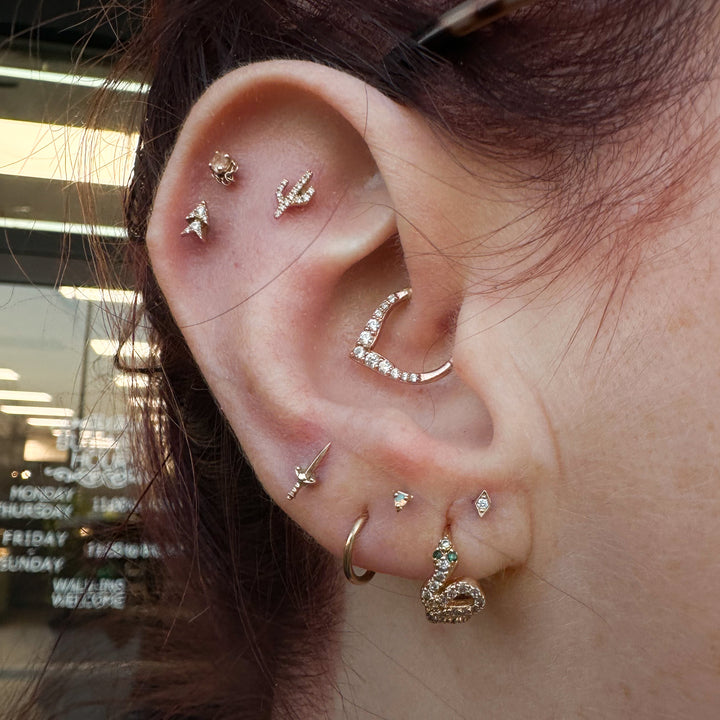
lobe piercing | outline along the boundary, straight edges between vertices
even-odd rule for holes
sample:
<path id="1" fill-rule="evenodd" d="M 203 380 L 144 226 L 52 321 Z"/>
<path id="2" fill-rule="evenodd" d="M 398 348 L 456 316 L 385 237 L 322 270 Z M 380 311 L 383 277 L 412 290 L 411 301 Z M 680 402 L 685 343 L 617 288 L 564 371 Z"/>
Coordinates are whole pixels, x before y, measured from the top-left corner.
<path id="1" fill-rule="evenodd" d="M 422 384 L 432 382 L 441 378 L 448 374 L 452 368 L 452 360 L 448 360 L 441 366 L 432 371 L 419 373 L 402 371 L 386 358 L 378 353 L 372 350 L 378 338 L 385 319 L 391 310 L 401 302 L 410 298 L 412 293 L 411 288 L 407 288 L 390 295 L 378 306 L 358 338 L 354 347 L 349 356 L 357 362 L 380 374 L 384 375 L 401 382 L 413 384 Z"/>
<path id="2" fill-rule="evenodd" d="M 216 151 L 208 164 L 211 171 L 212 175 L 216 181 L 224 186 L 228 186 L 235 181 L 234 173 L 238 170 L 238 166 L 234 159 L 227 153 L 223 153 Z"/>
<path id="3" fill-rule="evenodd" d="M 360 531 L 365 524 L 368 518 L 367 512 L 357 518 L 349 534 L 345 544 L 343 555 L 343 567 L 344 573 L 348 581 L 354 584 L 363 584 L 369 582 L 375 574 L 374 571 L 367 570 L 361 575 L 356 574 L 353 567 L 352 558 L 352 553 L 355 540 Z"/>
<path id="4" fill-rule="evenodd" d="M 204 242 L 205 238 L 203 234 L 208 226 L 208 209 L 206 201 L 202 200 L 184 219 L 189 223 L 182 232 L 183 235 L 195 233 L 200 240 Z"/>
<path id="5" fill-rule="evenodd" d="M 326 446 L 321 450 L 306 469 L 299 466 L 295 466 L 295 472 L 297 479 L 296 483 L 287 495 L 287 500 L 292 500 L 303 485 L 311 485 L 316 483 L 317 479 L 314 475 L 315 471 L 324 458 L 330 448 L 331 442 L 328 442 Z"/>
<path id="6" fill-rule="evenodd" d="M 431 622 L 461 623 L 469 620 L 472 615 L 484 608 L 486 601 L 482 590 L 474 580 L 467 578 L 448 584 L 459 558 L 449 537 L 449 530 L 446 531 L 433 554 L 435 572 L 422 588 L 421 599 L 425 608 L 427 619 Z"/>
<path id="7" fill-rule="evenodd" d="M 484 516 L 490 508 L 491 504 L 490 498 L 486 490 L 483 490 L 474 502 L 474 505 L 477 511 L 480 518 Z"/>
<path id="8" fill-rule="evenodd" d="M 311 199 L 315 193 L 314 187 L 309 184 L 313 174 L 311 170 L 307 170 L 289 192 L 285 196 L 284 191 L 289 182 L 285 178 L 276 189 L 277 208 L 274 216 L 277 220 L 290 206 L 302 206 L 307 204 Z"/>
<path id="9" fill-rule="evenodd" d="M 394 493 L 394 503 L 396 511 L 399 512 L 415 497 L 411 494 L 399 490 Z"/>

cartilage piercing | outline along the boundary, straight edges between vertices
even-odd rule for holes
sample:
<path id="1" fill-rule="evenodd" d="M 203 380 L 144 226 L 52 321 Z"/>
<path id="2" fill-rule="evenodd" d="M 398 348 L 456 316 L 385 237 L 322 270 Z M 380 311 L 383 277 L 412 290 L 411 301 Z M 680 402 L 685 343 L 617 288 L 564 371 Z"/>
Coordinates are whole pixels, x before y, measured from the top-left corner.
<path id="1" fill-rule="evenodd" d="M 303 485 L 311 485 L 316 483 L 317 479 L 314 474 L 317 468 L 324 458 L 332 443 L 328 442 L 326 446 L 321 450 L 308 466 L 305 470 L 300 466 L 295 466 L 295 472 L 297 481 L 286 497 L 288 500 L 292 500 Z"/>
<path id="2" fill-rule="evenodd" d="M 200 240 L 205 241 L 204 234 L 208 227 L 208 208 L 205 200 L 201 200 L 199 204 L 185 217 L 186 222 L 190 223 L 184 229 L 181 234 L 186 235 L 194 232 Z"/>
<path id="3" fill-rule="evenodd" d="M 398 292 L 390 294 L 376 309 L 360 334 L 350 355 L 353 360 L 380 374 L 400 382 L 411 384 L 424 384 L 438 380 L 448 374 L 452 368 L 452 360 L 448 360 L 441 366 L 429 372 L 410 372 L 402 370 L 394 365 L 391 361 L 373 350 L 387 316 L 393 308 L 411 297 L 412 291 L 409 287 Z"/>
<path id="4" fill-rule="evenodd" d="M 234 173 L 239 169 L 236 161 L 227 153 L 223 153 L 217 150 L 208 164 L 213 177 L 217 182 L 225 186 L 229 185 L 235 181 Z"/>

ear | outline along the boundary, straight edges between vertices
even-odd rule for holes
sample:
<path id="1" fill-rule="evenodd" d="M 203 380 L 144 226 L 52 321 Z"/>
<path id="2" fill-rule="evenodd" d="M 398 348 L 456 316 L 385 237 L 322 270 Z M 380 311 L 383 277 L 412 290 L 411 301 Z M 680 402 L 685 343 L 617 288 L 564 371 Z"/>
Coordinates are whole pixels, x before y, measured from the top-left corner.
<path id="1" fill-rule="evenodd" d="M 553 456 L 542 410 L 513 360 L 512 344 L 499 327 L 485 322 L 486 299 L 467 292 L 476 279 L 448 259 L 463 241 L 477 236 L 479 228 L 505 222 L 507 198 L 493 198 L 476 167 L 470 173 L 422 118 L 357 79 L 326 67 L 300 62 L 274 61 L 238 69 L 215 83 L 197 102 L 181 132 L 159 188 L 148 232 L 148 244 L 155 275 L 202 371 L 269 495 L 324 546 L 339 557 L 354 519 L 366 511 L 370 517 L 357 542 L 353 559 L 361 566 L 406 577 L 427 577 L 432 571 L 432 554 L 448 523 L 461 558 L 459 571 L 481 578 L 526 560 L 531 548 L 532 489 L 553 468 Z M 387 318 L 378 348 L 400 367 L 423 372 L 453 357 L 453 372 L 431 385 L 410 385 L 376 374 L 348 357 L 372 312 L 389 293 L 412 286 L 413 296 Z M 312 170 L 313 199 L 276 217 L 276 186 L 286 178 L 290 189 L 306 170 Z M 235 182 L 226 188 L 213 180 L 207 165 L 216 150 L 229 153 L 238 163 Z M 296 481 L 294 467 L 305 467 L 330 440 L 333 444 L 316 472 L 317 484 L 302 487 L 293 501 L 286 498 Z M 209 214 L 205 240 L 183 232 L 186 215 L 203 199 Z M 480 520 L 473 502 L 484 488 L 491 496 L 491 510 Z M 400 514 L 392 498 L 397 489 L 415 497 Z"/>

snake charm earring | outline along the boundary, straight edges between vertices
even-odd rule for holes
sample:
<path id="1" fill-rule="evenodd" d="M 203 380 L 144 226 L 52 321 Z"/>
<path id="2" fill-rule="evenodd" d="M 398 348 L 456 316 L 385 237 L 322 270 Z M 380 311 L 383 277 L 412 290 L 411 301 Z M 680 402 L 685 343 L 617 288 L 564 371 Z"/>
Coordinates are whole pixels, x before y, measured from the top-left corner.
<path id="1" fill-rule="evenodd" d="M 421 597 L 429 622 L 460 623 L 468 621 L 473 614 L 484 608 L 486 600 L 482 590 L 474 580 L 467 578 L 450 583 L 450 578 L 459 559 L 449 536 L 447 529 L 433 554 L 435 572 L 422 589 Z"/>

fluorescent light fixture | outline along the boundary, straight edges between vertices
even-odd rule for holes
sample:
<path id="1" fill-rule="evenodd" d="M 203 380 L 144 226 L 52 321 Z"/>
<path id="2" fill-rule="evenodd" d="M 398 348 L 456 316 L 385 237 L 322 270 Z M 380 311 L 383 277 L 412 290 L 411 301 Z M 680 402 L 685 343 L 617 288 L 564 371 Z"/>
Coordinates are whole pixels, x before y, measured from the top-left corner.
<path id="1" fill-rule="evenodd" d="M 29 177 L 63 181 L 73 183 L 77 182 L 119 186 L 127 186 L 131 176 L 138 139 L 138 135 L 103 129 L 90 131 L 82 127 L 33 122 L 0 118 L 0 173 L 23 177 Z"/>
<path id="2" fill-rule="evenodd" d="M 0 66 L 0 77 L 60 84 L 97 89 L 105 87 L 115 92 L 146 93 L 149 89 L 149 85 L 131 81 L 117 81 L 109 82 L 106 78 L 80 75 L 76 74 L 68 74 L 23 68 L 4 66 Z"/>
<path id="3" fill-rule="evenodd" d="M 138 373 L 134 374 L 130 373 L 115 376 L 114 382 L 117 387 L 144 388 L 149 385 L 149 377 L 146 375 Z"/>
<path id="4" fill-rule="evenodd" d="M 142 341 L 128 341 L 122 346 L 121 357 L 136 357 L 142 359 L 146 359 L 150 357 L 151 352 L 150 343 Z M 98 355 L 111 357 L 117 354 L 119 345 L 118 341 L 109 339 L 90 339 L 90 345 L 93 351 Z"/>
<path id="5" fill-rule="evenodd" d="M 0 390 L 0 400 L 13 401 L 44 402 L 52 402 L 52 396 L 49 394 L 41 392 L 30 392 L 20 391 Z"/>
<path id="6" fill-rule="evenodd" d="M 64 298 L 101 303 L 119 303 L 129 304 L 133 303 L 138 295 L 133 291 L 129 290 L 111 289 L 92 287 L 60 286 L 59 291 Z"/>
<path id="7" fill-rule="evenodd" d="M 28 406 L 0 405 L 0 411 L 7 414 L 16 415 L 59 417 L 73 417 L 74 411 L 68 408 Z"/>
<path id="8" fill-rule="evenodd" d="M 0 229 L 15 229 L 20 230 L 57 233 L 64 235 L 72 234 L 127 239 L 127 233 L 124 228 L 112 226 L 96 225 L 77 223 L 69 223 L 53 221 L 46 221 L 18 218 L 12 218 L 0 217 Z"/>
<path id="9" fill-rule="evenodd" d="M 47 439 L 27 439 L 24 444 L 23 459 L 27 462 L 63 462 L 67 456 L 66 452 L 57 449 L 55 442 L 48 437 Z"/>
<path id="10" fill-rule="evenodd" d="M 14 371 L 8 368 L 0 368 L 0 380 L 5 381 L 17 381 L 20 379 L 20 375 Z"/>
<path id="11" fill-rule="evenodd" d="M 71 420 L 66 418 L 47 418 L 29 417 L 26 421 L 28 425 L 35 427 L 65 428 L 71 428 Z"/>

